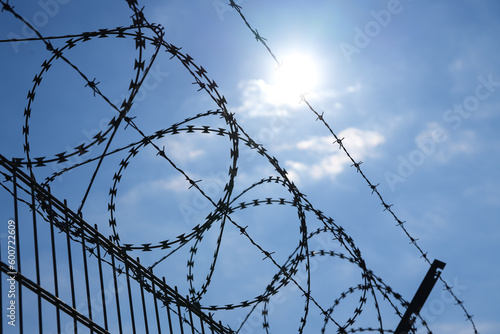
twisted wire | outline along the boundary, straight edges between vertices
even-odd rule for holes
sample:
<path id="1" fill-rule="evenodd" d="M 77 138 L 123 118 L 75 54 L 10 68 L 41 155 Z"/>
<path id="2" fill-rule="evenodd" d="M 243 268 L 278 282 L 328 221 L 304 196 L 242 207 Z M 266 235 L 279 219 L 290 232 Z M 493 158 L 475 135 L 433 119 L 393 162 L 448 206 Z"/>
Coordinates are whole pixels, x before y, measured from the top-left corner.
<path id="1" fill-rule="evenodd" d="M 393 332 L 384 327 L 379 295 L 401 316 L 398 303 L 404 308 L 408 303 L 369 269 L 354 241 L 339 224 L 315 207 L 290 179 L 287 172 L 280 164 L 277 158 L 268 153 L 265 147 L 254 140 L 237 121 L 234 113 L 228 112 L 226 99 L 219 90 L 216 82 L 208 76 L 207 71 L 178 47 L 166 41 L 163 28 L 148 21 L 136 0 L 125 0 L 132 11 L 133 25 L 61 36 L 44 36 L 19 15 L 7 1 L 0 0 L 3 11 L 10 13 L 36 33 L 36 38 L 0 40 L 0 43 L 13 42 L 43 41 L 51 56 L 41 64 L 42 69 L 35 76 L 27 98 L 27 105 L 24 110 L 23 143 L 25 158 L 14 158 L 16 166 L 26 168 L 35 180 L 35 168 L 66 163 L 72 157 L 85 155 L 93 147 L 103 147 L 101 153 L 84 161 L 69 165 L 45 178 L 41 186 L 48 187 L 58 177 L 72 170 L 97 162 L 77 212 L 81 214 L 91 189 L 105 159 L 125 153 L 112 177 L 108 203 L 109 225 L 112 231 L 111 240 L 123 252 L 143 252 L 158 251 L 168 252 L 150 266 L 151 270 L 178 251 L 191 245 L 187 262 L 187 279 L 189 302 L 199 306 L 201 310 L 217 312 L 239 309 L 249 310 L 236 332 L 241 331 L 246 322 L 259 305 L 262 309 L 262 326 L 268 334 L 272 323 L 269 308 L 272 298 L 282 289 L 290 284 L 298 288 L 304 301 L 298 332 L 304 334 L 312 308 L 324 317 L 322 333 L 326 332 L 328 326 L 334 326 L 339 333 L 364 331 Z M 212 210 L 206 218 L 194 226 L 190 231 L 173 238 L 139 244 L 121 242 L 118 227 L 120 222 L 116 215 L 117 191 L 124 172 L 132 160 L 144 147 L 152 147 L 160 159 L 164 159 L 175 171 L 184 177 L 190 189 L 198 193 L 210 203 Z M 80 145 L 70 151 L 39 157 L 32 157 L 29 139 L 30 132 L 29 127 L 35 96 L 44 76 L 49 70 L 53 63 L 61 60 L 77 72 L 93 95 L 104 100 L 117 114 L 109 123 L 106 129 L 97 133 L 90 143 Z M 191 116 L 164 129 L 147 135 L 128 114 L 138 93 L 161 50 L 180 63 L 198 87 L 198 91 L 209 96 L 218 108 Z M 229 225 L 234 227 L 277 271 L 263 292 L 252 298 L 223 305 L 206 304 L 204 299 L 211 286 L 223 243 L 223 236 Z M 128 96 L 120 106 L 113 104 L 106 94 L 99 89 L 97 78 L 92 79 L 66 57 L 64 52 L 96 38 L 112 38 L 133 39 L 137 52 Z M 228 173 L 229 178 L 225 184 L 223 195 L 218 199 L 212 198 L 195 179 L 179 166 L 156 142 L 167 135 L 179 135 L 185 133 L 218 136 L 229 140 L 230 146 Z M 247 228 L 237 222 L 231 215 L 235 212 L 264 205 L 295 207 L 298 220 L 299 236 L 297 246 L 284 262 L 280 263 L 271 251 L 262 246 Z M 322 305 L 313 293 L 311 282 L 311 259 L 320 256 L 329 256 L 360 268 L 362 283 L 355 284 L 335 298 L 330 306 Z M 256 152 L 272 166 L 277 174 L 263 178 L 236 194 L 234 190 L 238 169 L 240 146 L 244 145 Z M 194 269 L 197 251 L 207 232 L 217 224 L 219 228 L 215 250 L 207 273 L 200 286 L 196 289 Z M 361 175 L 380 199 L 385 210 L 389 211 L 429 264 L 428 258 L 408 232 L 374 185 L 369 180 L 343 144 L 324 119 L 323 115 L 319 115 L 303 95 L 302 100 L 327 128 Z M 53 221 L 61 230 L 73 236 L 75 241 L 81 240 L 81 230 L 58 223 L 61 218 L 51 211 L 44 198 L 37 198 L 39 206 L 36 210 L 47 221 Z M 288 191 L 288 198 L 259 198 L 249 201 L 243 198 L 253 190 L 270 182 Z M 111 150 L 111 144 L 123 123 L 140 135 L 140 140 Z M 342 321 L 336 318 L 335 311 L 348 296 L 360 292 L 359 301 L 352 315 Z M 310 244 L 314 238 L 327 233 L 343 248 L 343 253 L 326 249 L 310 250 Z M 376 316 L 377 327 L 353 327 L 367 306 L 370 297 Z M 277 58 L 257 29 L 252 28 L 242 12 L 242 7 L 230 0 L 229 5 L 236 9 L 246 25 L 278 64 Z M 225 123 L 224 127 L 191 124 L 206 119 L 219 118 Z M 445 282 L 446 289 L 453 295 L 468 317 L 476 332 L 475 325 L 465 308 Z M 322 226 L 311 232 L 308 227 L 313 224 L 306 214 L 312 215 Z M 140 272 L 132 271 L 127 274 L 147 285 Z M 153 45 L 154 51 L 149 59 L 145 58 L 146 43 Z M 297 276 L 301 267 L 306 269 L 305 283 L 301 283 Z M 62 47 L 54 47 L 52 42 L 67 39 Z M 89 237 L 85 244 L 97 245 L 100 241 Z M 96 257 L 93 247 L 88 246 L 88 251 Z M 427 331 L 431 332 L 424 320 L 420 319 Z M 4 182 L 12 182 L 6 173 Z M 29 189 L 21 189 L 29 195 Z M 115 268 L 120 274 L 123 269 Z"/>
<path id="2" fill-rule="evenodd" d="M 414 238 L 404 226 L 405 222 L 398 217 L 392 208 L 393 204 L 389 204 L 385 200 L 381 193 L 376 187 L 380 184 L 376 184 L 369 179 L 363 171 L 360 166 L 364 162 L 355 160 L 348 149 L 343 143 L 344 138 L 340 138 L 333 130 L 324 118 L 324 113 L 319 113 L 309 102 L 306 98 L 305 94 L 301 94 L 301 101 L 305 102 L 309 110 L 316 116 L 316 120 L 321 121 L 335 140 L 332 144 L 338 144 L 340 149 L 343 151 L 352 163 L 351 167 L 355 167 L 357 171 L 366 182 L 372 191 L 372 194 L 375 193 L 379 199 L 384 209 L 383 211 L 388 211 L 391 216 L 396 220 L 398 226 L 402 229 L 404 233 L 410 240 L 410 244 L 413 244 L 423 258 L 430 266 L 431 262 L 428 256 L 428 252 L 424 252 L 417 242 L 419 238 Z M 279 67 L 281 65 L 274 53 L 267 43 L 267 39 L 261 36 L 257 30 L 251 26 L 242 11 L 242 7 L 234 2 L 234 0 L 229 0 L 229 6 L 235 9 L 248 28 L 253 34 L 256 40 L 262 44 L 277 64 Z M 444 285 L 446 290 L 451 294 L 466 316 L 466 320 L 470 322 L 471 326 L 473 327 L 474 333 L 478 333 L 475 323 L 472 319 L 473 317 L 464 306 L 464 302 L 459 300 L 446 281 L 440 276 L 439 279 Z"/>

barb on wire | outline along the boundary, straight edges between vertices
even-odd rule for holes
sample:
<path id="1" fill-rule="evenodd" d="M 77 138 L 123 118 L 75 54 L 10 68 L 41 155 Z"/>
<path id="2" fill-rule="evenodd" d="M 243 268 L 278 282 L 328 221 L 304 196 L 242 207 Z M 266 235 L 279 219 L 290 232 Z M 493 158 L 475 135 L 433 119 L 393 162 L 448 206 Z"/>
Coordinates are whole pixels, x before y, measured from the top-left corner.
<path id="1" fill-rule="evenodd" d="M 98 257 L 95 247 L 106 245 L 105 254 L 124 258 L 133 252 L 154 252 L 158 255 L 146 274 L 139 265 L 129 267 L 129 260 L 117 264 L 107 261 L 116 271 L 143 284 L 145 274 L 157 279 L 151 271 L 183 251 L 187 254 L 185 288 L 189 297 L 182 300 L 177 297 L 176 303 L 190 306 L 190 311 L 201 316 L 207 311 L 211 320 L 214 313 L 240 310 L 244 314 L 236 332 L 240 331 L 253 314 L 258 313 L 263 327 L 268 333 L 276 318 L 270 311 L 272 304 L 287 287 L 296 292 L 301 301 L 300 319 L 295 319 L 298 333 L 307 333 L 311 314 L 320 315 L 324 322 L 322 332 L 331 327 L 339 333 L 366 331 L 389 332 L 382 321 L 386 307 L 399 317 L 407 302 L 370 269 L 353 239 L 344 228 L 313 205 L 292 180 L 277 158 L 271 155 L 262 144 L 258 144 L 239 122 L 234 112 L 227 109 L 228 102 L 217 84 L 194 58 L 166 40 L 163 27 L 149 22 L 144 8 L 135 0 L 126 1 L 132 13 L 132 22 L 128 27 L 104 28 L 91 32 L 53 36 L 44 36 L 11 7 L 8 1 L 0 0 L 3 9 L 25 24 L 37 35 L 33 38 L 0 40 L 0 43 L 43 41 L 47 55 L 28 92 L 22 129 L 24 157 L 14 159 L 16 167 L 26 169 L 32 177 L 27 187 L 20 190 L 27 198 L 32 192 L 27 188 L 48 187 L 60 176 L 74 170 L 92 166 L 92 170 L 73 223 L 65 224 L 64 209 L 58 213 L 52 210 L 43 197 L 38 198 L 37 213 L 65 233 L 72 236 L 75 242 L 85 242 L 89 256 Z M 197 220 L 179 235 L 167 238 L 158 235 L 144 243 L 122 242 L 119 231 L 123 222 L 117 214 L 121 210 L 117 195 L 128 166 L 145 150 L 154 150 L 156 159 L 163 162 L 184 180 L 187 189 L 206 201 L 210 211 L 205 218 Z M 38 112 L 34 100 L 51 66 L 63 62 L 68 70 L 77 74 L 84 88 L 91 89 L 94 97 L 112 108 L 115 114 L 104 130 L 99 131 L 90 142 L 62 152 L 44 152 L 44 156 L 33 157 L 31 152 L 30 129 L 32 114 Z M 133 117 L 128 115 L 155 61 L 164 55 L 181 66 L 199 93 L 208 96 L 216 107 L 212 110 L 201 112 L 150 133 L 144 130 L 135 119 L 146 117 L 139 113 Z M 111 37 L 125 39 L 136 48 L 128 94 L 119 105 L 110 101 L 108 93 L 97 87 L 105 78 L 90 76 L 69 57 L 69 49 L 79 50 L 83 44 L 98 38 L 107 41 Z M 242 244 L 248 245 L 256 254 L 256 260 L 272 268 L 273 274 L 256 295 L 227 303 L 211 303 L 210 295 L 228 237 L 234 230 Z M 222 194 L 213 195 L 199 177 L 194 176 L 177 163 L 161 140 L 168 135 L 180 137 L 187 134 L 201 137 L 212 136 L 225 141 L 229 148 L 229 158 L 226 164 L 227 178 L 224 182 Z M 245 215 L 251 210 L 259 210 L 263 207 L 293 210 L 296 218 L 290 225 L 294 225 L 296 232 L 293 248 L 284 253 L 259 240 L 255 222 L 243 224 L 238 213 Z M 100 238 L 91 229 L 83 228 L 81 214 L 103 164 L 114 160 L 119 161 L 110 181 L 108 209 L 109 240 Z M 313 287 L 315 265 L 318 258 L 354 267 L 359 273 L 359 281 L 348 283 L 348 288 L 340 289 L 341 277 L 336 277 L 332 285 L 339 288 L 338 294 L 327 298 Z M 369 181 L 360 166 L 363 162 L 354 160 L 344 143 L 344 138 L 339 138 L 326 121 L 323 112 L 317 112 L 303 94 L 301 100 L 334 137 L 333 144 L 338 144 L 384 206 L 384 211 L 388 211 L 428 262 L 427 252 L 423 252 L 415 239 L 410 234 L 377 189 L 378 185 Z M 242 190 L 234 185 L 240 178 L 239 170 L 245 163 L 240 157 L 242 147 L 258 155 L 273 168 L 273 175 L 267 175 Z M 243 13 L 243 7 L 230 0 L 228 5 L 236 10 L 257 41 L 261 43 L 279 66 L 278 60 L 259 31 L 251 26 Z M 199 252 L 202 242 L 214 236 L 216 240 L 209 261 L 199 261 Z M 248 195 L 271 186 L 286 194 L 281 197 L 266 195 L 249 200 Z M 61 165 L 65 167 L 48 175 L 41 184 L 36 179 L 39 169 Z M 119 145 L 117 138 L 127 129 L 137 135 L 140 139 Z M 315 245 L 323 237 L 333 242 L 331 249 Z M 88 155 L 92 149 L 94 155 L 76 163 L 69 162 L 71 158 Z M 6 179 L 1 188 L 8 189 L 5 183 L 13 182 L 9 173 L 2 172 Z M 356 300 L 352 313 L 338 312 L 339 308 L 352 309 L 352 300 Z M 220 332 L 233 332 L 230 327 L 220 325 Z M 474 325 L 472 318 L 460 301 L 468 320 Z M 362 327 L 353 328 L 364 315 Z M 149 59 L 145 50 L 153 46 Z M 186 314 L 183 319 L 191 324 L 192 320 Z M 210 263 L 203 273 L 203 263 Z M 363 327 L 371 320 L 373 327 Z M 25 200 L 26 205 L 31 206 L 30 200 Z M 451 293 L 451 288 L 445 282 L 445 286 Z"/>
<path id="2" fill-rule="evenodd" d="M 395 212 L 391 209 L 392 205 L 387 205 L 384 200 L 381 193 L 378 191 L 377 186 L 373 186 L 372 183 L 361 169 L 359 165 L 363 162 L 357 162 L 355 161 L 346 147 L 342 142 L 344 138 L 340 139 L 325 120 L 323 116 L 324 112 L 320 114 L 311 106 L 304 94 L 300 96 L 301 102 L 304 101 L 308 107 L 317 117 L 316 121 L 320 120 L 335 139 L 335 143 L 339 143 L 339 149 L 342 149 L 351 161 L 353 168 L 354 166 L 371 188 L 373 193 L 376 193 L 384 207 L 384 211 L 388 211 L 392 215 L 395 220 L 400 221 Z M 233 6 L 233 1 L 230 0 L 230 6 L 236 9 L 242 19 L 251 32 L 254 34 L 256 39 L 262 43 L 275 61 L 279 65 L 275 54 L 271 49 L 266 42 L 267 40 L 262 38 L 256 29 L 252 27 L 243 13 L 241 6 Z M 418 239 L 413 238 L 403 224 L 398 224 L 402 229 L 411 242 L 417 249 L 426 262 L 430 265 L 430 261 L 427 256 L 427 252 L 424 252 L 416 242 Z M 467 311 L 462 307 L 466 315 L 467 320 L 471 323 L 475 333 L 478 333 L 475 324 Z M 440 276 L 440 280 L 444 282 L 443 278 Z"/>

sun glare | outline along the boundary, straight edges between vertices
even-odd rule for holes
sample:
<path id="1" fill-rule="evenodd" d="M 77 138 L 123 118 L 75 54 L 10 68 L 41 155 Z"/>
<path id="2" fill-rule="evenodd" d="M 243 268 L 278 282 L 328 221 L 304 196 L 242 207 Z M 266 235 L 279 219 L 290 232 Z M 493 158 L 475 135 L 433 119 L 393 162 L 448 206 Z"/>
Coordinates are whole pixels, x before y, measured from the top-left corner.
<path id="1" fill-rule="evenodd" d="M 318 82 L 318 76 L 319 76 L 316 64 L 311 57 L 303 54 L 291 54 L 283 59 L 282 63 L 276 70 L 274 77 L 274 82 L 276 99 L 289 103 L 297 101 L 300 95 L 308 93 L 314 89 Z"/>

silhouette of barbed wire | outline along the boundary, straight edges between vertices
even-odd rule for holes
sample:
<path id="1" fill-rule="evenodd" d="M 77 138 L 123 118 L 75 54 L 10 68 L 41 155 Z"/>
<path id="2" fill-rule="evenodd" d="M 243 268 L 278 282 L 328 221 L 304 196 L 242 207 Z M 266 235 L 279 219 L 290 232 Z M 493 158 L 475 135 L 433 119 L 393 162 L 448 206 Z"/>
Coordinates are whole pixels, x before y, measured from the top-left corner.
<path id="1" fill-rule="evenodd" d="M 207 71 L 179 47 L 166 42 L 163 27 L 149 22 L 136 0 L 125 0 L 132 12 L 132 25 L 125 27 L 105 28 L 79 34 L 44 36 L 18 13 L 8 1 L 0 0 L 3 12 L 9 13 L 29 27 L 38 36 L 33 38 L 1 40 L 0 43 L 42 41 L 51 56 L 44 60 L 27 95 L 27 104 L 24 110 L 23 145 L 25 157 L 12 159 L 16 165 L 27 169 L 32 178 L 36 181 L 36 168 L 66 163 L 73 157 L 83 156 L 94 148 L 102 148 L 101 153 L 84 161 L 69 165 L 45 178 L 40 186 L 48 188 L 56 178 L 72 170 L 97 162 L 76 213 L 81 214 L 94 182 L 104 160 L 111 156 L 126 154 L 120 161 L 112 178 L 108 206 L 111 241 L 123 252 L 169 251 L 150 266 L 150 270 L 179 250 L 188 248 L 187 269 L 188 302 L 208 312 L 216 312 L 243 309 L 249 311 L 236 332 L 240 331 L 251 314 L 261 307 L 263 329 L 269 334 L 272 319 L 269 313 L 269 302 L 278 292 L 288 285 L 296 287 L 302 294 L 303 304 L 298 332 L 305 333 L 309 315 L 312 309 L 323 317 L 322 333 L 331 325 L 340 333 L 364 331 L 394 332 L 390 329 L 384 328 L 380 296 L 400 318 L 402 314 L 397 305 L 406 308 L 408 303 L 369 269 L 358 247 L 344 229 L 312 204 L 293 182 L 276 157 L 272 156 L 263 145 L 256 142 L 237 121 L 235 114 L 228 111 L 226 98 L 221 93 L 216 82 L 208 76 Z M 164 160 L 177 172 L 184 177 L 188 188 L 197 192 L 211 204 L 211 213 L 187 232 L 173 238 L 139 244 L 122 243 L 117 227 L 120 223 L 116 216 L 117 192 L 125 170 L 138 153 L 146 147 L 153 148 L 159 158 Z M 60 61 L 64 62 L 82 78 L 84 89 L 89 89 L 94 97 L 101 99 L 117 113 L 104 130 L 98 132 L 89 143 L 79 145 L 72 150 L 38 157 L 32 156 L 30 145 L 30 125 L 34 99 L 43 79 L 53 64 Z M 140 89 L 159 55 L 164 51 L 172 59 L 179 61 L 200 91 L 210 97 L 218 108 L 197 114 L 150 134 L 145 133 L 128 114 Z M 252 298 L 221 305 L 205 304 L 204 298 L 210 288 L 220 254 L 222 236 L 229 227 L 235 228 L 277 271 L 262 292 Z M 201 180 L 196 180 L 177 164 L 157 142 L 167 135 L 178 135 L 185 133 L 200 135 L 219 136 L 228 140 L 230 145 L 229 179 L 225 182 L 223 194 L 218 198 L 212 198 L 199 184 Z M 65 55 L 66 51 L 92 40 L 113 38 L 134 40 L 136 52 L 128 96 L 120 105 L 114 103 L 99 89 L 100 79 L 86 74 Z M 253 235 L 232 216 L 236 212 L 259 206 L 283 206 L 295 208 L 298 220 L 299 236 L 296 246 L 284 262 L 259 243 Z M 311 259 L 315 257 L 330 257 L 357 267 L 361 270 L 361 282 L 353 284 L 327 305 L 320 303 L 311 285 Z M 240 149 L 243 145 L 255 151 L 271 165 L 277 174 L 263 178 L 236 194 L 235 183 L 238 174 Z M 326 121 L 311 105 L 303 95 L 302 100 L 326 127 L 373 192 L 377 194 L 385 210 L 389 212 L 429 264 L 429 259 L 379 192 L 376 185 L 370 181 L 345 146 Z M 197 249 L 208 231 L 219 227 L 215 250 L 207 273 L 200 288 L 194 286 Z M 250 191 L 271 183 L 282 188 L 288 193 L 288 197 L 264 197 L 249 201 L 243 199 Z M 140 136 L 139 140 L 111 150 L 111 144 L 122 125 L 131 128 Z M 360 293 L 357 306 L 351 315 L 342 320 L 336 317 L 335 311 L 346 298 L 355 293 Z M 342 252 L 326 249 L 310 250 L 311 240 L 326 233 L 342 247 Z M 99 243 L 97 239 L 84 236 L 83 232 L 62 223 L 56 225 L 60 230 L 71 234 L 75 241 L 84 242 L 93 256 L 92 245 Z M 262 43 L 274 60 L 279 64 L 275 55 L 259 32 L 251 26 L 242 12 L 242 7 L 230 0 L 229 5 L 237 11 L 258 42 Z M 353 327 L 367 306 L 369 298 L 376 317 L 376 327 Z M 47 221 L 59 221 L 44 198 L 37 198 L 39 214 Z M 472 317 L 444 280 L 445 286 L 462 308 L 477 334 Z M 205 120 L 222 119 L 226 126 L 191 125 Z M 126 270 L 126 275 L 141 282 L 141 273 Z M 302 267 L 306 272 L 305 283 L 301 283 L 296 275 Z M 145 55 L 146 45 L 152 45 L 153 51 L 149 58 Z M 322 227 L 310 232 L 309 227 L 319 223 Z M 431 332 L 424 319 L 420 319 L 427 332 Z M 65 40 L 58 48 L 53 44 Z M 6 175 L 5 182 L 12 182 Z M 30 189 L 22 189 L 27 195 Z M 32 206 L 28 200 L 25 205 Z"/>
<path id="2" fill-rule="evenodd" d="M 379 183 L 376 184 L 370 180 L 360 167 L 363 162 L 361 161 L 357 162 L 343 143 L 344 138 L 340 138 L 325 119 L 324 116 L 324 111 L 320 114 L 311 104 L 306 98 L 305 93 L 300 96 L 302 103 L 302 101 L 306 104 L 309 110 L 317 117 L 315 121 L 321 121 L 335 140 L 332 144 L 338 144 L 340 149 L 343 151 L 352 163 L 351 167 L 355 167 L 357 171 L 366 182 L 372 191 L 372 194 L 375 193 L 379 199 L 384 209 L 383 211 L 387 211 L 396 221 L 398 226 L 402 229 L 405 235 L 410 239 L 410 243 L 417 249 L 423 259 L 431 266 L 431 262 L 428 256 L 428 252 L 424 252 L 417 242 L 419 238 L 414 238 L 405 227 L 404 225 L 406 221 L 401 220 L 392 209 L 393 204 L 388 204 L 380 192 L 377 188 Z M 279 67 L 281 64 L 272 50 L 267 43 L 267 39 L 262 37 L 258 31 L 252 27 L 245 16 L 242 11 L 242 6 L 235 3 L 234 0 L 229 0 L 229 6 L 235 9 L 248 28 L 254 35 L 255 39 L 263 45 Z M 466 317 L 466 320 L 470 322 L 473 328 L 474 333 L 478 333 L 475 323 L 472 319 L 474 317 L 468 311 L 463 304 L 463 301 L 460 301 L 446 281 L 440 275 L 439 279 L 444 285 L 446 290 L 451 294 L 457 303 L 462 309 Z"/>

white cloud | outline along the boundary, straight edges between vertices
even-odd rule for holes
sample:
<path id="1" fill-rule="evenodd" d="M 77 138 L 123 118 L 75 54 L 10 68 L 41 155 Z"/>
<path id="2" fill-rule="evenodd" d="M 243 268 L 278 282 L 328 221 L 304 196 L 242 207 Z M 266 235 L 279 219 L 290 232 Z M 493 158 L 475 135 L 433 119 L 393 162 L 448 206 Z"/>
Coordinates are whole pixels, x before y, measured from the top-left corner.
<path id="1" fill-rule="evenodd" d="M 494 184 L 489 180 L 482 184 L 476 184 L 464 189 L 463 194 L 466 199 L 471 200 L 476 200 L 480 199 L 482 201 L 487 205 L 500 206 L 500 190 L 495 183 Z"/>
<path id="2" fill-rule="evenodd" d="M 279 87 L 268 83 L 260 79 L 258 80 L 250 80 L 244 81 L 239 84 L 239 88 L 242 93 L 242 104 L 234 109 L 237 114 L 243 114 L 252 117 L 257 117 L 283 115 L 292 110 L 302 108 L 300 96 L 290 96 L 290 94 L 284 93 Z M 322 101 L 334 99 L 347 94 L 351 94 L 359 92 L 362 88 L 360 83 L 348 86 L 343 91 L 326 90 L 314 91 L 306 94 L 307 98 L 316 101 Z M 343 104 L 337 101 L 333 104 L 335 108 L 342 108 Z"/>
<path id="3" fill-rule="evenodd" d="M 162 143 L 161 147 L 165 146 L 165 152 L 169 158 L 176 162 L 187 162 L 192 161 L 200 157 L 206 153 L 203 149 L 199 148 L 195 141 L 198 140 L 205 139 L 207 138 L 198 138 L 201 136 L 197 136 L 197 138 L 190 138 L 185 136 L 180 140 L 170 138 Z"/>
<path id="4" fill-rule="evenodd" d="M 475 132 L 468 130 L 458 131 L 453 133 L 445 129 L 435 122 L 432 122 L 427 125 L 426 129 L 425 129 L 415 137 L 415 142 L 419 148 L 421 150 L 428 156 L 433 156 L 438 161 L 442 163 L 447 163 L 449 160 L 458 155 L 469 154 L 475 151 L 474 144 L 476 137 Z"/>
<path id="5" fill-rule="evenodd" d="M 358 81 L 356 84 L 352 85 L 346 87 L 345 92 L 346 93 L 353 93 L 357 92 L 361 90 L 362 86 Z"/>
<path id="6" fill-rule="evenodd" d="M 334 143 L 334 139 L 330 136 L 323 136 L 321 137 L 315 137 L 299 142 L 294 145 L 294 149 L 301 151 L 306 151 L 306 153 L 301 155 L 301 159 L 287 160 L 285 163 L 295 181 L 303 177 L 311 178 L 317 180 L 327 177 L 334 177 L 343 171 L 345 167 L 353 163 L 342 150 L 338 150 L 338 144 Z M 360 129 L 353 128 L 349 128 L 339 133 L 339 138 L 345 138 L 343 142 L 346 146 L 353 157 L 358 161 L 368 156 L 374 156 L 374 148 L 386 141 L 383 135 L 373 131 L 364 131 Z"/>
<path id="7" fill-rule="evenodd" d="M 449 156 L 460 154 L 468 154 L 474 152 L 474 142 L 476 135 L 474 131 L 461 131 L 458 136 L 458 140 L 450 140 L 447 148 L 447 152 Z"/>
<path id="8" fill-rule="evenodd" d="M 464 321 L 463 323 L 459 322 L 445 322 L 441 323 L 431 324 L 430 328 L 436 333 L 451 334 L 466 334 L 472 332 L 472 328 L 470 324 Z M 500 324 L 497 322 L 476 322 L 476 326 L 479 333 L 497 333 Z"/>
<path id="9" fill-rule="evenodd" d="M 119 197 L 119 200 L 126 205 L 136 204 L 145 199 L 157 197 L 159 194 L 163 194 L 187 192 L 189 187 L 189 182 L 181 174 L 167 178 L 142 182 L 136 185 Z"/>
<path id="10" fill-rule="evenodd" d="M 454 74 L 453 73 L 462 71 L 466 66 L 466 64 L 463 59 L 456 59 L 448 65 L 448 68 L 450 72 L 450 73 Z"/>
<path id="11" fill-rule="evenodd" d="M 431 138 L 435 141 L 439 141 L 441 140 L 437 137 L 443 137 L 441 141 L 442 141 L 446 140 L 449 135 L 447 131 L 440 126 L 437 122 L 430 122 L 432 123 L 428 123 L 425 129 L 415 137 L 415 141 L 417 144 L 421 142 L 426 140 L 427 138 Z M 443 135 L 439 136 L 440 132 Z"/>
<path id="12" fill-rule="evenodd" d="M 286 109 L 291 107 L 298 106 L 300 100 L 298 96 L 296 101 L 288 100 L 290 101 L 285 101 L 281 100 L 274 94 L 273 87 L 264 81 L 265 80 L 250 80 L 239 83 L 239 88 L 242 93 L 242 103 L 239 107 L 235 108 L 236 114 L 244 114 L 253 117 L 271 116 L 286 113 Z"/>

